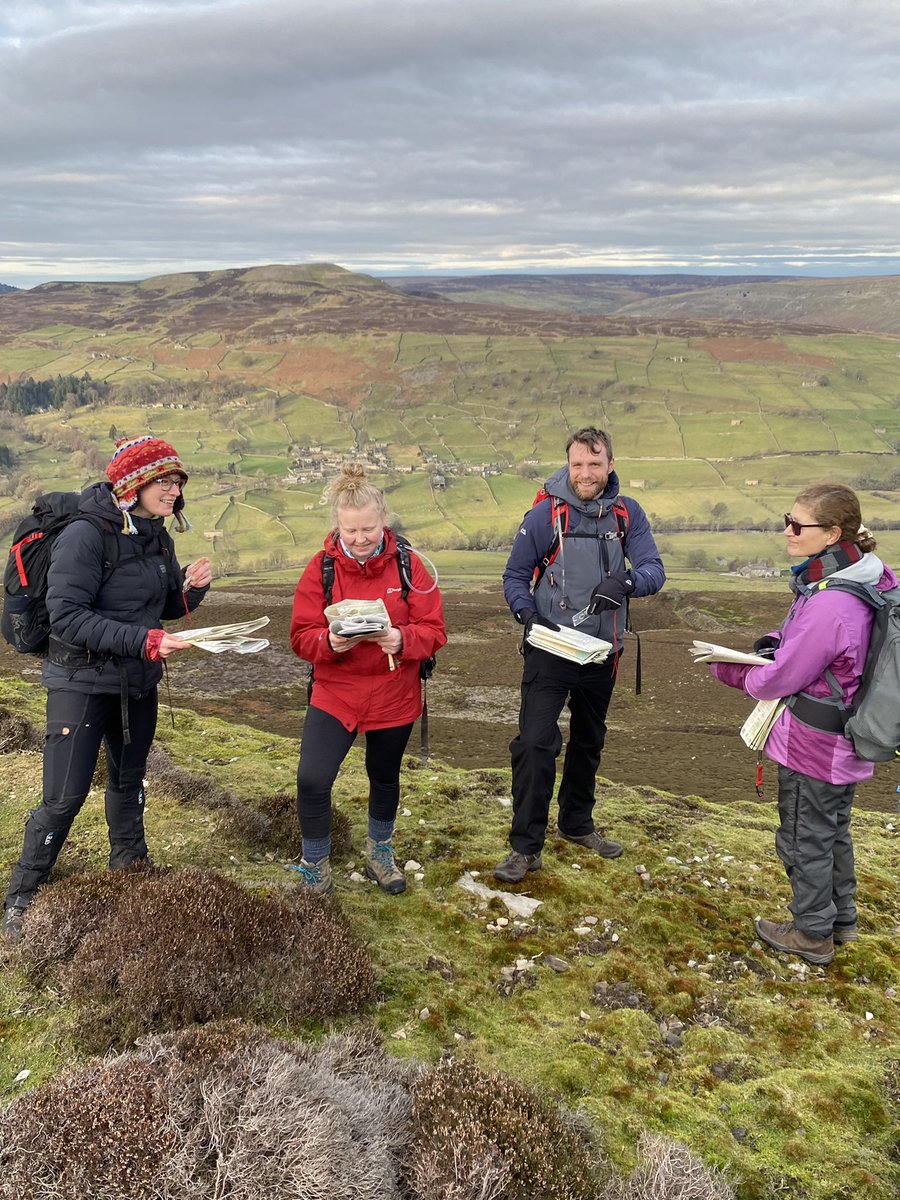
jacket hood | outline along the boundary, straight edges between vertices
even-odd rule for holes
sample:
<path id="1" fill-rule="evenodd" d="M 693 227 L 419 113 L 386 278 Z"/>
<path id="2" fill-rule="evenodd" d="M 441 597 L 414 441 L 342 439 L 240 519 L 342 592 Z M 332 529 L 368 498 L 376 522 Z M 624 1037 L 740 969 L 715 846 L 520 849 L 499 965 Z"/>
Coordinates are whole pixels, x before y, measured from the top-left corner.
<path id="1" fill-rule="evenodd" d="M 112 492 L 112 485 L 107 482 L 99 482 L 89 486 L 82 492 L 78 507 L 80 512 L 92 517 L 100 518 L 113 523 L 118 527 L 123 524 L 123 514 L 117 505 Z"/>
<path id="2" fill-rule="evenodd" d="M 609 505 L 619 496 L 619 480 L 615 470 L 611 472 L 605 489 L 599 498 L 588 501 L 580 499 L 572 488 L 569 476 L 568 464 L 557 470 L 547 481 L 544 486 L 549 495 L 565 501 L 572 507 L 590 517 L 596 517 L 602 505 Z"/>
<path id="3" fill-rule="evenodd" d="M 79 512 L 96 519 L 101 519 L 112 524 L 114 528 L 124 533 L 128 532 L 126 516 L 118 506 L 113 493 L 111 484 L 107 482 L 99 482 L 91 485 L 82 492 L 78 506 Z M 131 514 L 131 522 L 139 536 L 150 536 L 160 529 L 160 523 L 164 523 L 164 517 L 148 518 Z"/>
<path id="4" fill-rule="evenodd" d="M 369 559 L 363 564 L 345 554 L 341 545 L 337 530 L 332 530 L 324 540 L 324 552 L 337 560 L 342 560 L 347 564 L 354 563 L 361 568 L 365 566 L 368 570 L 381 571 L 383 563 L 395 560 L 397 543 L 394 532 L 386 526 L 383 531 L 384 546 L 382 551 Z"/>
<path id="5" fill-rule="evenodd" d="M 868 552 L 857 562 L 835 573 L 833 578 L 840 578 L 873 586 L 879 591 L 888 591 L 898 586 L 897 577 L 891 568 L 887 567 L 875 553 Z"/>

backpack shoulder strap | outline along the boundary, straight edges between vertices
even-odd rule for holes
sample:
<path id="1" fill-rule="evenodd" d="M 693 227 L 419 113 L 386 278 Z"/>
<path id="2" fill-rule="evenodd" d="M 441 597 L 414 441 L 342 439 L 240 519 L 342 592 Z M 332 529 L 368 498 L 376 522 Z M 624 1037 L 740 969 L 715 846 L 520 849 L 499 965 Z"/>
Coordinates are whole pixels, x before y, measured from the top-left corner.
<path id="1" fill-rule="evenodd" d="M 617 498 L 610 507 L 616 521 L 618 535 L 624 546 L 626 540 L 630 529 L 631 518 L 627 506 L 622 498 Z"/>
<path id="2" fill-rule="evenodd" d="M 853 580 L 838 578 L 831 576 L 813 585 L 811 595 L 828 590 L 837 590 L 846 592 L 867 603 L 871 607 L 877 611 L 891 602 L 872 585 Z"/>
<path id="3" fill-rule="evenodd" d="M 84 521 L 96 528 L 102 535 L 104 547 L 104 559 L 102 565 L 101 586 L 105 585 L 118 565 L 121 557 L 119 536 L 123 536 L 112 522 L 102 517 L 83 513 L 79 513 L 72 517 L 72 521 Z M 163 546 L 163 535 L 158 535 L 158 542 L 162 552 Z"/>
<path id="4" fill-rule="evenodd" d="M 401 587 L 401 599 L 407 603 L 409 593 L 412 587 L 410 543 L 403 535 L 395 534 L 397 546 L 397 558 Z"/>
<path id="5" fill-rule="evenodd" d="M 555 560 L 560 550 L 561 537 L 567 532 L 569 523 L 569 506 L 566 501 L 554 496 L 549 495 L 542 488 L 535 500 L 535 505 L 546 499 L 550 499 L 550 519 L 551 539 L 544 555 L 535 570 L 532 588 L 536 587 L 546 570 Z"/>
<path id="6" fill-rule="evenodd" d="M 324 553 L 321 562 L 321 578 L 326 607 L 332 603 L 335 574 L 335 561 L 334 556 Z"/>

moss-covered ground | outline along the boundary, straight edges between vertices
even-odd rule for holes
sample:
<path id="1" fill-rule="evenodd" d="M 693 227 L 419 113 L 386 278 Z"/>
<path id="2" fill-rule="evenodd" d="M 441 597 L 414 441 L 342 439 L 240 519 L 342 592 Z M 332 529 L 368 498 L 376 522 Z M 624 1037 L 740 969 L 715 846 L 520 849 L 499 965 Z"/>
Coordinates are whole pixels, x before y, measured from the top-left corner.
<path id="1" fill-rule="evenodd" d="M 400 862 L 412 861 L 409 891 L 395 899 L 350 876 L 362 866 L 366 788 L 360 755 L 353 750 L 336 787 L 336 799 L 353 823 L 353 852 L 336 863 L 337 901 L 373 955 L 380 997 L 372 1016 L 395 1053 L 431 1061 L 451 1051 L 541 1088 L 588 1115 L 615 1165 L 628 1169 L 641 1129 L 666 1132 L 728 1171 L 742 1200 L 778 1195 L 815 1199 L 890 1200 L 900 1187 L 896 1129 L 900 1099 L 900 971 L 896 951 L 900 917 L 897 878 L 899 822 L 884 814 L 860 812 L 855 817 L 861 940 L 839 948 L 832 966 L 818 969 L 770 952 L 755 941 L 751 921 L 757 914 L 783 919 L 789 889 L 773 850 L 774 811 L 768 805 L 715 803 L 600 782 L 602 818 L 626 852 L 610 863 L 550 836 L 541 869 L 508 893 L 525 893 L 542 902 L 530 918 L 516 917 L 499 899 L 483 900 L 457 886 L 464 871 L 492 887 L 491 867 L 503 854 L 509 821 L 507 771 L 458 771 L 408 758 L 395 844 Z M 211 777 L 249 804 L 293 786 L 296 744 L 287 739 L 178 710 L 175 730 L 162 718 L 159 739 L 177 765 Z M 0 973 L 0 1098 L 7 1100 L 81 1057 L 70 1016 L 51 991 L 35 992 L 7 965 Z M 276 890 L 292 880 L 280 860 L 218 833 L 223 812 L 177 802 L 150 780 L 147 825 L 154 856 L 161 865 L 201 864 L 255 887 Z M 39 796 L 41 762 L 38 753 L 0 754 L 0 865 L 5 875 L 18 853 L 25 811 Z M 104 865 L 106 835 L 100 793 L 90 796 L 59 862 L 61 872 Z M 0 703 L 41 723 L 43 694 L 30 684 L 0 681 Z"/>

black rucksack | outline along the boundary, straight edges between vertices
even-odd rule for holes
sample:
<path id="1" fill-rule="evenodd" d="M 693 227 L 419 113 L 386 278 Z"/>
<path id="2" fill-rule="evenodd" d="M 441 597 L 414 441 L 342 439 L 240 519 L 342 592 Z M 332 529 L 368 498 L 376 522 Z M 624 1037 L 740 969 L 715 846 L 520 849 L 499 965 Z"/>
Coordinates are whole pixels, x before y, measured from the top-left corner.
<path id="1" fill-rule="evenodd" d="M 36 497 L 30 516 L 24 518 L 16 528 L 5 567 L 2 621 L 0 627 L 5 640 L 19 652 L 40 655 L 46 652 L 50 630 L 50 623 L 46 605 L 47 578 L 52 547 L 59 533 L 74 519 L 86 519 L 112 534 L 113 525 L 78 512 L 80 494 L 73 492 L 52 492 Z"/>

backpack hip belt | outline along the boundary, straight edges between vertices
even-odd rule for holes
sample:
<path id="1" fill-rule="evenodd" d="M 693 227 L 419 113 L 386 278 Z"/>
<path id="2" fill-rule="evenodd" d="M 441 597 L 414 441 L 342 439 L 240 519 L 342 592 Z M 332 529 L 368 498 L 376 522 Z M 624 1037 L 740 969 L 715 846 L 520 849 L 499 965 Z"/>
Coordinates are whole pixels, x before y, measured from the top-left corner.
<path id="1" fill-rule="evenodd" d="M 100 666 L 110 661 L 111 655 L 105 652 L 93 651 L 87 648 L 68 643 L 50 633 L 46 654 L 47 661 L 53 665 L 69 669 L 79 669 L 91 666 Z"/>

